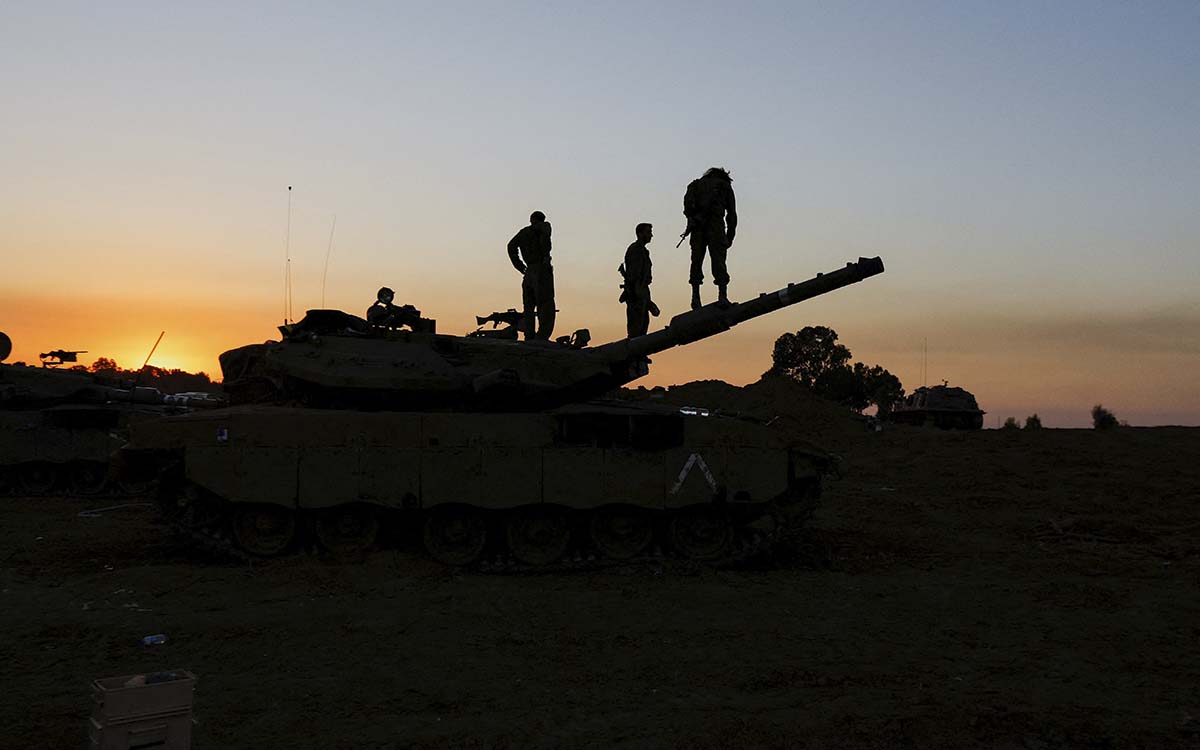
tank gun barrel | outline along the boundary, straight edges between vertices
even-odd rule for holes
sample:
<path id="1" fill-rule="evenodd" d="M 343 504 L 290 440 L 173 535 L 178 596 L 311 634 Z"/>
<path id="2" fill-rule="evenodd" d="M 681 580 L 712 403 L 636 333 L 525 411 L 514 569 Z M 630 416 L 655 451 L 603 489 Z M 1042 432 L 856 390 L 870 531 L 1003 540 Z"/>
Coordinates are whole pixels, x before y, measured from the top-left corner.
<path id="1" fill-rule="evenodd" d="M 862 258 L 834 271 L 821 274 L 802 282 L 792 283 L 774 292 L 760 294 L 757 298 L 724 306 L 712 304 L 674 316 L 665 328 L 642 336 L 602 345 L 596 349 L 614 362 L 639 359 L 649 355 L 716 335 L 742 322 L 847 286 L 883 272 L 884 266 L 881 257 Z"/>

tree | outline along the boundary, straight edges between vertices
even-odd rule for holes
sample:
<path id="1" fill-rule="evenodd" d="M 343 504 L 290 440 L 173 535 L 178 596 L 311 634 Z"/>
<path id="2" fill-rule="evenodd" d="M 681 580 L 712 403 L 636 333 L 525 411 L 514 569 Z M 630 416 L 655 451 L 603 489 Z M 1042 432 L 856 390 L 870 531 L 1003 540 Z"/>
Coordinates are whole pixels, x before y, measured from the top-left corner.
<path id="1" fill-rule="evenodd" d="M 1024 426 L 1024 430 L 1042 429 L 1042 424 L 1038 414 L 1034 413 L 1026 418 Z"/>
<path id="2" fill-rule="evenodd" d="M 1007 430 L 1015 430 L 1019 429 L 1019 425 L 1016 419 L 1010 416 L 1005 421 L 1003 425 L 1002 429 Z"/>
<path id="3" fill-rule="evenodd" d="M 773 364 L 769 373 L 783 375 L 813 389 L 822 378 L 830 378 L 832 373 L 846 366 L 852 355 L 846 346 L 837 343 L 837 333 L 826 326 L 808 326 L 795 333 L 785 333 L 776 340 L 772 356 Z"/>
<path id="4" fill-rule="evenodd" d="M 1111 429 L 1118 426 L 1118 421 L 1114 414 L 1099 404 L 1093 407 L 1092 412 L 1093 424 L 1095 429 Z"/>
<path id="5" fill-rule="evenodd" d="M 897 377 L 881 366 L 877 365 L 868 368 L 862 363 L 855 363 L 854 368 L 855 377 L 861 382 L 866 400 L 866 405 L 876 405 L 879 416 L 884 416 L 891 412 L 904 398 L 905 392 L 901 382 Z"/>
<path id="6" fill-rule="evenodd" d="M 904 398 L 904 389 L 899 379 L 879 365 L 869 367 L 860 361 L 850 366 L 851 351 L 837 341 L 838 335 L 833 329 L 822 326 L 808 326 L 795 333 L 785 333 L 776 340 L 772 355 L 773 364 L 767 374 L 788 377 L 809 388 L 822 397 L 844 404 L 859 412 L 871 405 L 877 406 L 880 415 L 886 415 Z"/>
<path id="7" fill-rule="evenodd" d="M 105 357 L 98 357 L 90 368 L 92 372 L 109 371 L 107 370 L 115 371 L 119 369 L 117 363 L 112 359 Z"/>

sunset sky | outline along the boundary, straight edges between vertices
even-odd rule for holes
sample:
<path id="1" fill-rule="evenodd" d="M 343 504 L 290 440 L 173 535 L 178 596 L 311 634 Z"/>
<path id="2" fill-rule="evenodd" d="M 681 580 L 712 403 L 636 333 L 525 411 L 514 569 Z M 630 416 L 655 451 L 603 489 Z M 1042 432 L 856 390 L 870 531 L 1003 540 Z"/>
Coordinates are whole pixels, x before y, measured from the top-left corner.
<path id="1" fill-rule="evenodd" d="M 708 166 L 731 169 L 742 222 L 730 258 L 731 298 L 748 298 L 865 256 L 882 255 L 888 272 L 856 286 L 746 324 L 718 338 L 656 356 L 645 386 L 708 378 L 751 383 L 769 366 L 773 338 L 806 325 L 831 325 L 858 360 L 887 367 L 911 390 L 922 383 L 922 348 L 928 340 L 928 384 L 949 380 L 976 393 L 988 421 L 1039 413 L 1047 426 L 1086 426 L 1096 402 L 1136 425 L 1200 423 L 1200 3 L 1182 2 L 708 3 L 5 3 L 0 6 L 0 258 L 0 326 L 15 342 L 11 361 L 66 347 L 138 367 L 161 330 L 167 332 L 151 364 L 216 373 L 220 351 L 273 337 L 282 317 L 290 184 L 293 315 L 324 305 L 362 314 L 382 284 L 438 321 L 440 332 L 466 333 L 477 315 L 520 304 L 519 276 L 509 265 L 504 244 L 536 208 L 552 221 L 560 333 L 587 326 L 598 343 L 624 335 L 616 269 L 639 221 L 655 223 L 653 292 L 666 318 L 687 308 L 687 247 L 676 250 L 684 186 Z"/>

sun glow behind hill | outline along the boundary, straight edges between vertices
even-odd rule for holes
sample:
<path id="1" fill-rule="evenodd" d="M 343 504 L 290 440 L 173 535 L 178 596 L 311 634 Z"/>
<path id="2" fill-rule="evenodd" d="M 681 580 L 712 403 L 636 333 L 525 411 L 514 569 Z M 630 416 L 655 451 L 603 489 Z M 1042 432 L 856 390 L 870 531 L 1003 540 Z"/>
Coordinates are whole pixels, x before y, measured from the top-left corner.
<path id="1" fill-rule="evenodd" d="M 1122 357 L 1129 345 L 1119 343 L 1126 331 L 1135 334 L 1144 321 L 1098 321 L 1093 328 L 1068 326 L 1067 336 L 1055 326 L 1008 321 L 941 321 L 930 346 L 928 384 L 947 379 L 974 392 L 987 413 L 987 427 L 1008 416 L 1021 419 L 1037 411 L 1048 427 L 1089 426 L 1091 405 L 1102 403 L 1133 424 L 1200 424 L 1195 398 L 1194 371 L 1183 366 L 1197 333 L 1178 330 L 1173 346 L 1146 344 L 1136 357 Z M 109 297 L 44 297 L 25 294 L 6 299 L 5 328 L 15 343 L 11 360 L 37 364 L 37 353 L 59 348 L 88 350 L 79 360 L 86 365 L 105 355 L 127 369 L 140 366 L 161 330 L 167 331 L 150 364 L 221 377 L 216 355 L 228 349 L 277 337 L 278 305 L 150 299 L 120 299 Z M 876 298 L 866 282 L 836 293 L 844 298 L 816 300 L 743 325 L 715 338 L 654 355 L 650 376 L 631 385 L 669 385 L 713 378 L 740 385 L 755 382 L 769 366 L 773 339 L 783 332 L 819 322 L 833 325 L 856 359 L 885 366 L 900 377 L 909 392 L 921 384 L 922 336 L 932 320 L 893 315 L 889 321 L 878 319 L 885 307 L 863 302 Z M 560 293 L 560 333 L 600 321 L 590 326 L 596 343 L 621 337 L 620 308 L 612 302 L 594 301 L 590 310 L 573 311 Z M 439 319 L 440 332 L 465 334 L 479 309 L 450 292 L 433 296 L 423 312 Z M 658 326 L 686 304 L 686 293 L 663 293 L 664 317 L 653 321 Z M 365 305 L 331 305 L 362 314 Z"/>

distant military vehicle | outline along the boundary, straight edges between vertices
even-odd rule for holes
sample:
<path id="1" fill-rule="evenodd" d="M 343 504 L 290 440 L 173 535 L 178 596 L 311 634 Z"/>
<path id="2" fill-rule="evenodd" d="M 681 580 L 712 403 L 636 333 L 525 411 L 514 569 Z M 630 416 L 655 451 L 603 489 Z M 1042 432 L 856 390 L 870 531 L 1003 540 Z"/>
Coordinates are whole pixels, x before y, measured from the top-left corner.
<path id="1" fill-rule="evenodd" d="M 984 411 L 979 408 L 974 395 L 959 387 L 954 387 L 944 384 L 931 387 L 919 387 L 891 412 L 890 419 L 895 422 L 907 424 L 933 426 L 944 429 L 982 429 Z"/>
<path id="2" fill-rule="evenodd" d="M 85 494 L 138 489 L 131 483 L 122 488 L 109 482 L 109 457 L 127 441 L 124 431 L 131 421 L 150 419 L 181 411 L 188 401 L 169 397 L 152 388 L 123 388 L 92 373 L 56 368 L 64 362 L 73 362 L 79 351 L 58 350 L 41 355 L 43 367 L 0 364 L 0 494 L 44 495 L 60 492 Z M 0 332 L 0 362 L 11 354 L 11 339 Z"/>
<path id="3" fill-rule="evenodd" d="M 449 565 L 465 565 L 495 553 L 532 566 L 549 563 L 572 551 L 621 559 L 635 558 L 656 543 L 681 556 L 712 561 L 728 554 L 739 537 L 796 526 L 810 513 L 831 458 L 818 450 L 788 444 L 765 424 L 695 411 L 595 399 L 648 373 L 649 355 L 721 333 L 734 325 L 883 272 L 882 260 L 873 257 L 742 303 L 712 304 L 677 316 L 659 331 L 590 348 L 586 329 L 555 341 L 522 341 L 506 336 L 436 334 L 433 322 L 409 314 L 408 325 L 380 325 L 337 310 L 311 310 L 298 324 L 281 326 L 282 340 L 227 351 L 219 357 L 232 407 L 136 425 L 119 461 L 124 477 L 158 477 L 160 505 L 178 528 L 196 539 L 233 545 L 247 553 L 269 557 L 297 547 L 304 536 L 336 553 L 357 553 L 373 545 L 382 527 L 416 528 L 429 555 Z M 505 322 L 503 313 L 477 321 Z"/>

